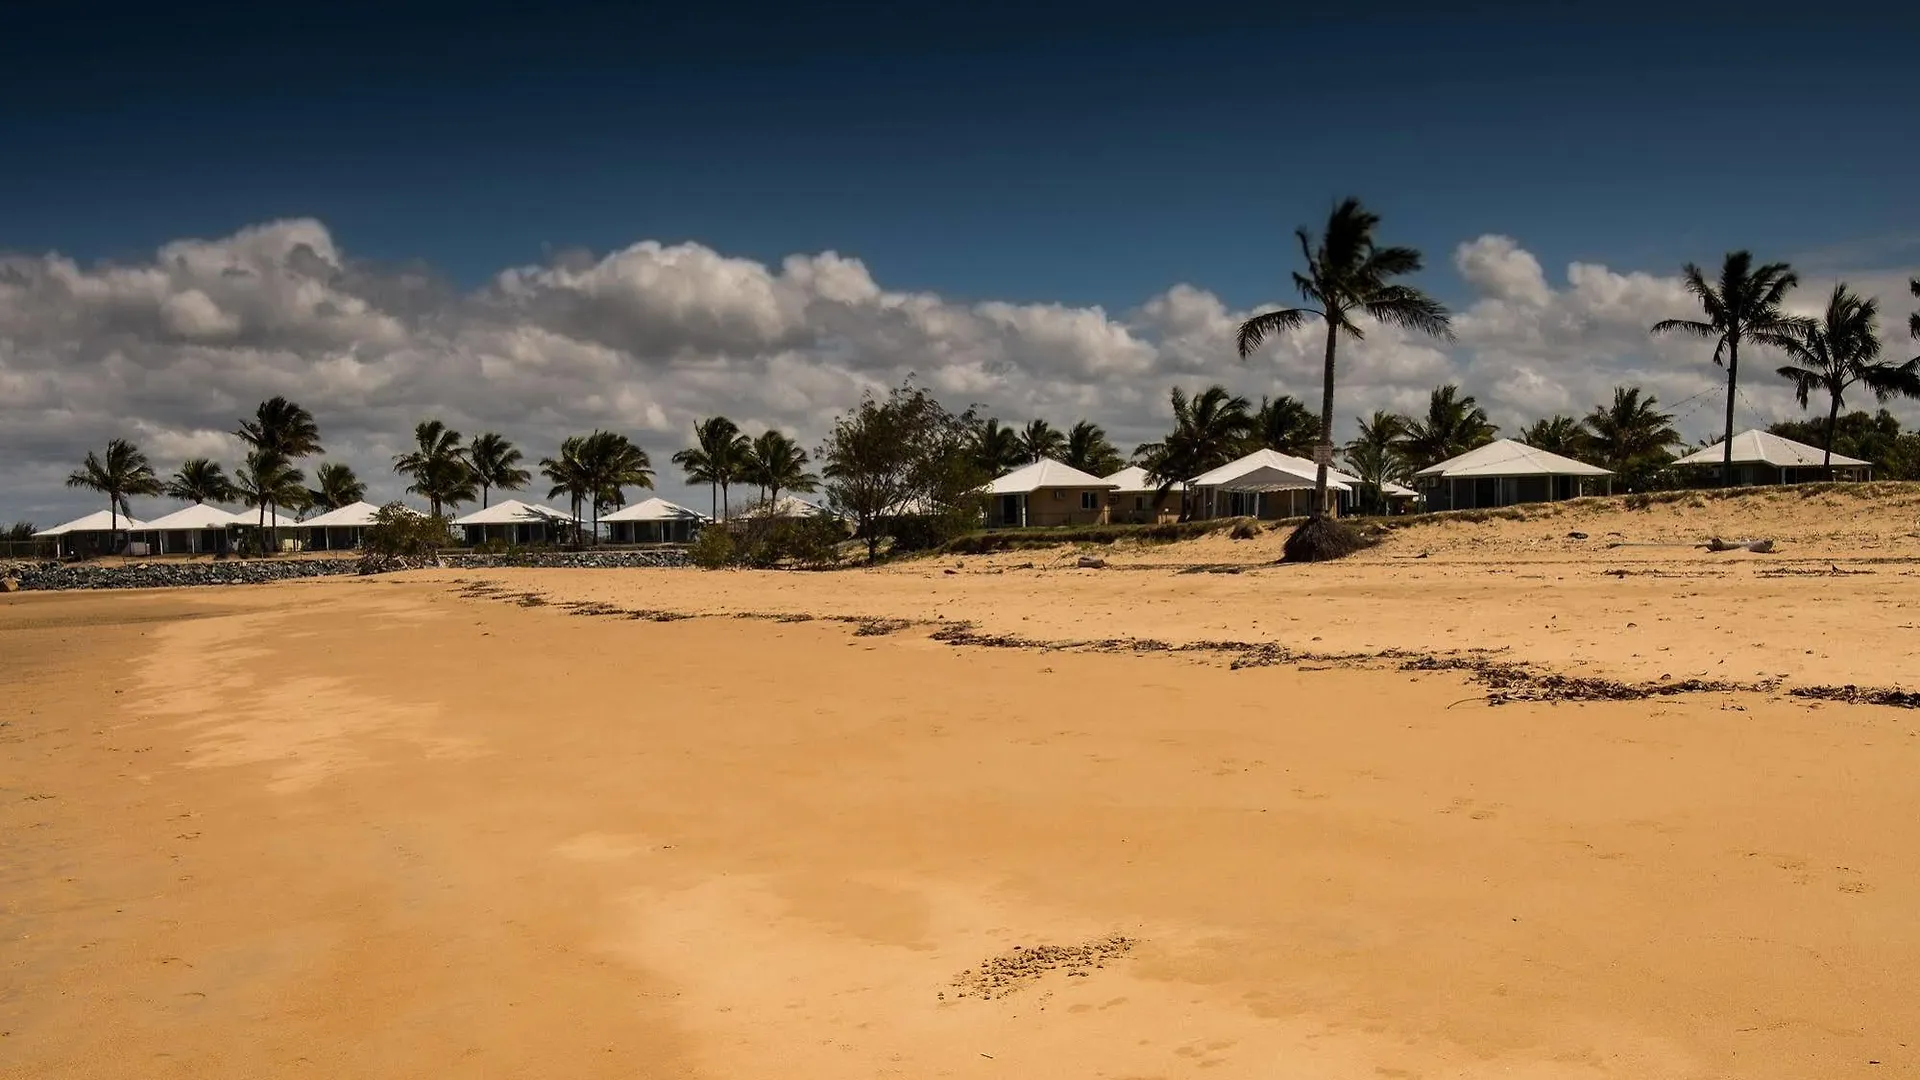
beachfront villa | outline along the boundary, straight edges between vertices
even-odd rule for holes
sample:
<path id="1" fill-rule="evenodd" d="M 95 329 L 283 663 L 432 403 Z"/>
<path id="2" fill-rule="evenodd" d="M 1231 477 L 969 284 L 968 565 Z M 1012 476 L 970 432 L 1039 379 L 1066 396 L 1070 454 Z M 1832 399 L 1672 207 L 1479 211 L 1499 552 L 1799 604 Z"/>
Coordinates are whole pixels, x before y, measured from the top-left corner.
<path id="1" fill-rule="evenodd" d="M 1259 449 L 1186 482 L 1194 517 L 1248 516 L 1269 520 L 1302 516 L 1311 512 L 1318 467 L 1313 461 L 1271 449 Z M 1331 467 L 1328 471 L 1328 489 L 1334 494 L 1336 514 L 1350 512 L 1365 483 L 1357 477 Z M 1383 484 L 1383 493 L 1390 505 L 1402 510 L 1418 498 L 1417 491 L 1390 481 Z"/>
<path id="2" fill-rule="evenodd" d="M 1184 484 L 1176 481 L 1164 490 L 1148 476 L 1144 466 L 1133 465 L 1102 478 L 1106 482 L 1114 485 L 1107 495 L 1108 521 L 1112 523 L 1146 524 L 1177 521 L 1180 515 Z"/>
<path id="3" fill-rule="evenodd" d="M 471 547 L 497 541 L 513 546 L 557 543 L 562 532 L 578 527 L 578 519 L 566 512 L 547 506 L 508 499 L 455 519 L 453 524 L 461 529 L 466 544 Z"/>
<path id="4" fill-rule="evenodd" d="M 1824 452 L 1820 449 L 1758 429 L 1748 429 L 1734 435 L 1732 442 L 1733 485 L 1742 486 L 1785 484 L 1828 480 Z M 1723 459 L 1725 439 L 1676 460 L 1671 467 L 1699 475 L 1702 480 L 1717 478 Z M 1835 453 L 1831 458 L 1834 480 L 1863 481 L 1871 479 L 1871 462 Z"/>
<path id="5" fill-rule="evenodd" d="M 306 550 L 351 550 L 361 546 L 366 529 L 372 526 L 379 507 L 364 501 L 357 502 L 320 514 L 301 523 L 300 528 L 306 533 Z"/>
<path id="6" fill-rule="evenodd" d="M 1108 496 L 1118 485 L 1050 458 L 1043 458 L 996 478 L 988 487 L 987 527 L 1033 527 L 1100 524 L 1106 521 Z"/>
<path id="7" fill-rule="evenodd" d="M 618 544 L 688 543 L 707 520 L 705 516 L 662 498 L 652 497 L 601 516 L 600 523 L 607 528 L 611 542 Z"/>
<path id="8" fill-rule="evenodd" d="M 1416 472 L 1414 478 L 1426 500 L 1427 510 L 1450 510 L 1499 507 L 1523 503 L 1557 501 L 1589 495 L 1610 494 L 1612 474 L 1609 470 L 1545 451 L 1512 439 L 1500 439 Z"/>
<path id="9" fill-rule="evenodd" d="M 33 539 L 54 539 L 57 556 L 64 558 L 128 553 L 145 554 L 145 542 L 141 543 L 139 551 L 133 549 L 130 534 L 145 528 L 144 524 L 123 513 L 116 516 L 107 511 L 98 511 L 33 534 Z"/>
<path id="10" fill-rule="evenodd" d="M 150 552 L 157 554 L 214 554 L 230 551 L 230 528 L 235 523 L 233 513 L 209 504 L 197 503 L 144 523 L 141 527 Z"/>

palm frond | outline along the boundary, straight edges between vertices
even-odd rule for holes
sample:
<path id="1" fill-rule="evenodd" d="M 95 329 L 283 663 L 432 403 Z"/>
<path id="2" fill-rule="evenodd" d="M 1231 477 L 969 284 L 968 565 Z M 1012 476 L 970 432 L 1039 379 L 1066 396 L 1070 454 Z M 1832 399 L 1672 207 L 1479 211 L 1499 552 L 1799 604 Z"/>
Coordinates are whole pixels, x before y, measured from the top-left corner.
<path id="1" fill-rule="evenodd" d="M 1378 322 L 1420 332 L 1449 341 L 1453 338 L 1449 314 L 1444 306 L 1418 289 L 1402 285 L 1389 285 L 1376 290 L 1361 305 L 1361 310 Z"/>
<path id="2" fill-rule="evenodd" d="M 1242 361 L 1248 358 L 1270 339 L 1303 326 L 1310 315 L 1320 314 L 1307 309 L 1294 308 L 1262 313 L 1246 320 L 1239 327 L 1237 337 L 1237 350 Z"/>

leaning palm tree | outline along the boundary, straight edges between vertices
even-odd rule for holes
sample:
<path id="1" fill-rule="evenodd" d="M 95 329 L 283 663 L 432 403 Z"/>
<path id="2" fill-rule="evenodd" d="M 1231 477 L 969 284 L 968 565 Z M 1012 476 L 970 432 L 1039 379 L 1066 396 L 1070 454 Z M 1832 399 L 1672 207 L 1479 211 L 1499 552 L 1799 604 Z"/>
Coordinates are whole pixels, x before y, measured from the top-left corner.
<path id="1" fill-rule="evenodd" d="M 1373 509 L 1383 512 L 1386 508 L 1385 484 L 1406 480 L 1410 471 L 1399 447 L 1405 432 L 1403 417 L 1377 409 L 1371 416 L 1359 419 L 1359 435 L 1345 446 L 1343 452 L 1348 465 L 1367 488 Z"/>
<path id="2" fill-rule="evenodd" d="M 728 515 L 728 487 L 739 480 L 751 449 L 750 441 L 731 420 L 723 416 L 715 416 L 697 422 L 694 429 L 696 445 L 676 453 L 671 460 L 685 470 L 687 484 L 707 483 L 714 498 L 713 514 L 723 519 Z"/>
<path id="3" fill-rule="evenodd" d="M 236 436 L 253 451 L 269 458 L 277 458 L 291 468 L 299 458 L 323 452 L 316 423 L 309 410 L 281 396 L 276 396 L 259 404 L 252 420 L 242 419 Z M 261 503 L 259 507 L 258 527 L 265 531 L 267 513 L 277 504 Z"/>
<path id="4" fill-rule="evenodd" d="M 1423 469 L 1490 442 L 1498 430 L 1472 395 L 1460 396 L 1457 386 L 1450 384 L 1435 388 L 1430 394 L 1428 409 L 1423 417 L 1406 420 L 1400 448 L 1414 470 Z"/>
<path id="5" fill-rule="evenodd" d="M 491 431 L 474 436 L 464 451 L 466 461 L 479 487 L 483 507 L 490 505 L 490 493 L 492 489 L 519 490 L 531 480 L 531 472 L 518 466 L 523 459 L 523 453 L 503 435 Z"/>
<path id="6" fill-rule="evenodd" d="M 306 504 L 308 497 L 304 474 L 286 458 L 274 452 L 256 449 L 248 453 L 244 462 L 235 475 L 235 487 L 242 500 L 258 509 L 259 523 L 256 535 L 261 543 L 261 553 L 277 550 L 279 509 L 283 508 L 298 509 Z"/>
<path id="7" fill-rule="evenodd" d="M 1042 419 L 1035 419 L 1029 423 L 1019 436 L 1019 446 L 1024 461 L 1028 463 L 1037 462 L 1044 458 L 1060 458 L 1067 450 L 1067 437 Z"/>
<path id="8" fill-rule="evenodd" d="M 1779 346 L 1805 323 L 1782 312 L 1783 297 L 1797 284 L 1797 277 L 1784 262 L 1753 266 L 1751 253 L 1743 250 L 1726 254 L 1717 285 L 1707 281 L 1701 268 L 1690 262 L 1683 267 L 1684 288 L 1698 300 L 1705 316 L 1704 320 L 1666 319 L 1651 327 L 1653 334 L 1684 333 L 1716 342 L 1712 362 L 1727 369 L 1728 383 L 1725 411 L 1722 486 L 1732 486 L 1732 445 L 1740 345 L 1746 342 Z"/>
<path id="9" fill-rule="evenodd" d="M 1329 466 L 1331 462 L 1337 342 L 1342 333 L 1356 340 L 1364 336 L 1360 318 L 1447 339 L 1453 336 L 1448 313 L 1440 303 L 1412 286 L 1394 283 L 1392 279 L 1417 272 L 1423 263 L 1420 253 L 1412 248 L 1378 246 L 1373 235 L 1380 219 L 1351 197 L 1333 209 L 1317 245 L 1305 229 L 1295 231 L 1306 263 L 1306 273 L 1293 273 L 1294 286 L 1311 306 L 1267 312 L 1248 319 L 1238 328 L 1238 354 L 1246 360 L 1270 338 L 1301 328 L 1314 316 L 1325 323 L 1325 352 L 1319 440 L 1315 450 L 1317 491 L 1311 519 L 1287 539 L 1286 556 L 1290 561 L 1309 561 L 1346 554 L 1357 546 L 1357 537 L 1330 524 L 1326 516 Z"/>
<path id="10" fill-rule="evenodd" d="M 578 496 L 590 504 L 592 516 L 592 536 L 597 544 L 599 515 L 604 508 L 623 506 L 625 502 L 625 489 L 629 487 L 653 488 L 654 476 L 648 455 L 625 436 L 614 432 L 596 430 L 574 444 L 573 460 L 580 489 Z"/>
<path id="11" fill-rule="evenodd" d="M 761 498 L 770 507 L 777 504 L 780 491 L 807 492 L 817 490 L 820 478 L 806 470 L 808 455 L 794 440 L 777 430 L 770 429 L 754 439 L 746 471 L 746 478 L 760 489 Z"/>
<path id="12" fill-rule="evenodd" d="M 1095 476 L 1104 477 L 1125 467 L 1120 455 L 1101 426 L 1087 420 L 1081 420 L 1072 427 L 1067 435 L 1063 463 Z"/>
<path id="13" fill-rule="evenodd" d="M 1836 285 L 1820 318 L 1806 323 L 1780 345 L 1794 363 L 1778 368 L 1778 374 L 1794 383 L 1797 401 L 1804 410 L 1816 389 L 1826 391 L 1831 401 L 1825 430 L 1823 466 L 1830 481 L 1835 477 L 1831 459 L 1837 421 L 1846 391 L 1856 384 L 1863 385 L 1883 404 L 1895 395 L 1920 399 L 1920 356 L 1901 363 L 1880 360 L 1882 345 L 1878 330 L 1878 301 L 1857 296 L 1842 283 Z"/>
<path id="14" fill-rule="evenodd" d="M 438 419 L 420 421 L 415 428 L 416 448 L 411 452 L 395 456 L 393 466 L 395 472 L 413 479 L 406 491 L 427 497 L 433 517 L 441 517 L 443 504 L 472 501 L 478 487 L 463 455 L 461 433 L 448 427 Z"/>
<path id="15" fill-rule="evenodd" d="M 1673 416 L 1658 411 L 1656 398 L 1650 395 L 1642 397 L 1641 387 L 1615 387 L 1612 404 L 1596 408 L 1583 422 L 1591 433 L 1588 444 L 1600 464 L 1620 475 L 1630 490 L 1646 483 L 1654 472 L 1672 460 L 1670 448 L 1684 440 L 1672 424 Z"/>
<path id="16" fill-rule="evenodd" d="M 163 492 L 167 497 L 190 503 L 228 503 L 236 500 L 237 492 L 220 464 L 205 458 L 195 458 L 183 462 L 180 468 L 166 483 Z"/>
<path id="17" fill-rule="evenodd" d="M 553 499 L 565 495 L 576 523 L 574 531 L 577 543 L 583 537 L 577 525 L 584 502 L 595 493 L 597 480 L 592 466 L 587 459 L 586 436 L 570 436 L 563 441 L 557 455 L 539 460 L 540 473 L 552 484 L 547 497 Z"/>
<path id="18" fill-rule="evenodd" d="M 1568 457 L 1576 457 L 1585 451 L 1589 434 L 1581 420 L 1564 414 L 1556 414 L 1551 417 L 1541 419 L 1521 431 L 1518 437 L 1520 441 L 1537 449 Z"/>
<path id="19" fill-rule="evenodd" d="M 980 470 L 987 475 L 997 477 L 1017 467 L 1025 461 L 1019 432 L 1002 424 L 997 418 L 989 418 L 974 431 L 972 441 L 972 453 Z"/>
<path id="20" fill-rule="evenodd" d="M 154 496 L 162 493 L 162 486 L 147 457 L 133 444 L 125 440 L 113 439 L 108 443 L 103 456 L 88 452 L 80 468 L 66 479 L 66 487 L 91 490 L 108 497 L 110 516 L 110 535 L 117 533 L 120 515 L 124 512 L 130 518 L 129 495 Z"/>
<path id="21" fill-rule="evenodd" d="M 325 462 L 318 466 L 315 477 L 316 486 L 308 491 L 309 500 L 313 506 L 327 510 L 334 510 L 351 505 L 363 499 L 367 489 L 365 483 L 359 480 L 354 470 L 347 463 Z"/>

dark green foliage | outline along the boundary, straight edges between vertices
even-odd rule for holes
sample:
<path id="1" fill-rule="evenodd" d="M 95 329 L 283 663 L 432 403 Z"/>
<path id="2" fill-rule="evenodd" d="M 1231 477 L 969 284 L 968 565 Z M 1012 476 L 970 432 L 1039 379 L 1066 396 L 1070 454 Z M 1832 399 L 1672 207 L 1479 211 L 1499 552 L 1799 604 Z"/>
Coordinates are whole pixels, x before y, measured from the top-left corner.
<path id="1" fill-rule="evenodd" d="M 374 515 L 373 524 L 366 529 L 363 542 L 366 550 L 374 554 L 388 556 L 421 557 L 430 556 L 450 542 L 450 526 L 447 518 L 421 514 L 397 502 L 381 507 Z"/>
<path id="2" fill-rule="evenodd" d="M 850 412 L 837 419 L 822 450 L 826 491 L 832 509 L 854 524 L 855 535 L 865 542 L 869 560 L 877 558 L 881 542 L 889 537 L 889 524 L 908 517 L 932 518 L 951 529 L 961 522 L 977 524 L 981 507 L 978 492 L 990 478 L 981 467 L 978 438 L 980 427 L 970 413 L 952 414 L 927 391 L 907 383 L 894 389 L 884 398 L 870 394 Z"/>
<path id="3" fill-rule="evenodd" d="M 1920 479 L 1920 432 L 1905 432 L 1897 418 L 1884 408 L 1872 414 L 1858 410 L 1838 416 L 1833 423 L 1833 453 L 1873 462 L 1875 478 L 1893 480 Z M 1777 423 L 1767 428 L 1771 433 L 1813 446 L 1822 446 L 1828 426 L 1825 420 L 1804 420 Z"/>
<path id="4" fill-rule="evenodd" d="M 688 555 L 694 565 L 703 569 L 721 569 L 736 565 L 736 547 L 733 537 L 725 527 L 716 522 L 700 530 L 688 548 Z"/>
<path id="5" fill-rule="evenodd" d="M 1065 527 L 1008 528 L 969 532 L 948 540 L 937 551 L 942 554 L 984 554 L 996 551 L 1045 548 L 1076 544 L 1111 544 L 1124 541 L 1147 543 L 1171 543 L 1229 530 L 1246 518 L 1215 518 L 1173 523 L 1092 525 Z"/>

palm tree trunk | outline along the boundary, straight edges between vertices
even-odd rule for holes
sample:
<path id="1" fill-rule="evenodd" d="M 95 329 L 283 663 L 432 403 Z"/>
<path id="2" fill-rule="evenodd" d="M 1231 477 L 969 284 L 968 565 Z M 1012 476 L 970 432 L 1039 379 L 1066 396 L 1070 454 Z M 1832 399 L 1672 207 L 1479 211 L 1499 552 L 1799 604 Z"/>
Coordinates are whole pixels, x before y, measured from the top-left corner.
<path id="1" fill-rule="evenodd" d="M 1722 487 L 1729 488 L 1733 486 L 1732 461 L 1732 441 L 1735 418 L 1735 401 L 1737 389 L 1738 337 L 1731 337 L 1729 341 L 1728 361 L 1729 381 L 1725 413 L 1722 478 Z"/>
<path id="2" fill-rule="evenodd" d="M 110 520 L 109 545 L 111 549 L 117 529 L 118 500 L 115 493 L 109 492 L 110 508 Z"/>
<path id="3" fill-rule="evenodd" d="M 490 486 L 483 482 L 483 509 L 490 506 Z"/>
<path id="4" fill-rule="evenodd" d="M 1316 496 L 1312 516 L 1319 517 L 1326 514 L 1328 498 L 1329 463 L 1326 459 L 1326 452 L 1331 445 L 1334 399 L 1337 325 L 1328 317 L 1325 347 L 1323 397 L 1320 421 L 1320 439 L 1315 448 L 1316 470 Z"/>
<path id="5" fill-rule="evenodd" d="M 729 485 L 723 482 L 720 486 L 721 496 L 722 521 L 730 518 L 730 508 L 728 497 Z"/>
<path id="6" fill-rule="evenodd" d="M 718 488 L 717 481 L 710 481 L 710 517 L 718 519 L 719 507 Z"/>
<path id="7" fill-rule="evenodd" d="M 1823 464 L 1826 481 L 1831 482 L 1835 480 L 1835 474 L 1832 462 L 1832 451 L 1841 399 L 1840 395 L 1836 393 L 1833 398 L 1826 430 Z"/>
<path id="8" fill-rule="evenodd" d="M 265 509 L 266 505 L 264 500 L 260 500 L 257 504 L 257 523 L 255 543 L 255 548 L 259 549 L 263 546 L 262 539 L 266 527 L 265 522 Z M 254 555 L 259 556 L 262 551 L 256 550 Z M 257 483 L 256 487 L 264 487 L 264 484 Z"/>

